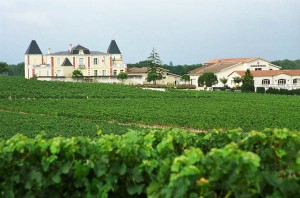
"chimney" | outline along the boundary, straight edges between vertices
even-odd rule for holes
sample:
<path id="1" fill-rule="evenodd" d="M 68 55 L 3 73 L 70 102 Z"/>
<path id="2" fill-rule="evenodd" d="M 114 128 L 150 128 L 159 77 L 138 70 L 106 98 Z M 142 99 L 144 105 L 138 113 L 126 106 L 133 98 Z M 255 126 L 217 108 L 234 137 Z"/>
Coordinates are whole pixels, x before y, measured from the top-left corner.
<path id="1" fill-rule="evenodd" d="M 51 52 L 51 48 L 48 48 L 48 54 L 52 53 Z"/>
<path id="2" fill-rule="evenodd" d="M 69 44 L 69 52 L 73 51 L 72 50 L 72 44 Z"/>

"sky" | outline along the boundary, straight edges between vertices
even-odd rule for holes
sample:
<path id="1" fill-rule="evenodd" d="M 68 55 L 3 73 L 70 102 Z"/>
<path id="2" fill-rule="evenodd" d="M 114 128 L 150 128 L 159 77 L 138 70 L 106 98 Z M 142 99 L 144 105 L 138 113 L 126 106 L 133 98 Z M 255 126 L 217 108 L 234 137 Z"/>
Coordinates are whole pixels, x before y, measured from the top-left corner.
<path id="1" fill-rule="evenodd" d="M 51 47 L 51 52 L 68 50 L 69 43 L 75 45 L 80 44 L 93 51 L 106 51 L 112 38 L 116 41 L 123 55 L 124 63 L 135 63 L 146 59 L 154 47 L 158 53 L 164 64 L 169 64 L 171 60 L 174 65 L 203 63 L 211 59 L 226 58 L 259 57 L 270 61 L 286 59 L 300 59 L 300 0 L 79 0 L 0 0 L 0 61 L 15 64 L 24 61 L 24 54 L 31 40 L 36 40 L 43 53 L 47 53 L 47 49 Z"/>

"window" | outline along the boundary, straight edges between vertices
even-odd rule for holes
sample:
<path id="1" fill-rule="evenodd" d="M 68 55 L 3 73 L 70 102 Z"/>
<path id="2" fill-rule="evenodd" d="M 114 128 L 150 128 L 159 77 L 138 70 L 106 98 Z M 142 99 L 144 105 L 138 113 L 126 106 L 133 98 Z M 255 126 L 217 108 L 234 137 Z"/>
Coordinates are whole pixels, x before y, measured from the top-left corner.
<path id="1" fill-rule="evenodd" d="M 40 70 L 38 73 L 38 76 L 41 76 L 42 74 L 42 72 Z"/>
<path id="2" fill-rule="evenodd" d="M 262 68 L 255 68 L 255 70 L 262 70 Z"/>
<path id="3" fill-rule="evenodd" d="M 120 69 L 120 73 L 125 71 L 121 70 Z"/>
<path id="4" fill-rule="evenodd" d="M 300 79 L 299 78 L 297 79 L 293 79 L 293 84 L 295 85 L 300 84 Z"/>
<path id="5" fill-rule="evenodd" d="M 266 85 L 264 86 L 270 85 L 270 80 L 268 79 L 263 79 L 262 81 L 262 85 Z"/>
<path id="6" fill-rule="evenodd" d="M 60 58 L 57 58 L 57 66 L 60 66 Z"/>
<path id="7" fill-rule="evenodd" d="M 278 81 L 278 85 L 285 85 L 286 83 L 286 79 L 279 79 Z"/>
<path id="8" fill-rule="evenodd" d="M 84 68 L 84 58 L 79 58 L 79 68 Z"/>
<path id="9" fill-rule="evenodd" d="M 116 76 L 117 74 L 117 70 L 113 70 L 113 75 Z"/>
<path id="10" fill-rule="evenodd" d="M 94 65 L 98 65 L 98 60 L 99 59 L 95 58 L 92 60 L 94 61 Z"/>
<path id="11" fill-rule="evenodd" d="M 98 71 L 96 70 L 94 70 L 94 76 L 97 76 L 98 75 Z"/>
<path id="12" fill-rule="evenodd" d="M 61 70 L 57 70 L 57 76 L 61 76 Z"/>
<path id="13" fill-rule="evenodd" d="M 46 71 L 46 76 L 49 76 L 49 70 Z"/>
<path id="14" fill-rule="evenodd" d="M 102 70 L 102 76 L 106 76 L 106 70 Z"/>

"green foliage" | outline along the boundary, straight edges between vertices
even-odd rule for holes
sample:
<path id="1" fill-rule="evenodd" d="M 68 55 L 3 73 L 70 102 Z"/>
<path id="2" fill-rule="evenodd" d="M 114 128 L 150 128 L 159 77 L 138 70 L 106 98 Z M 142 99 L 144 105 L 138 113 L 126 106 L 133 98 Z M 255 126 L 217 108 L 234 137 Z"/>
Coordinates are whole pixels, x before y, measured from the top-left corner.
<path id="1" fill-rule="evenodd" d="M 286 127 L 292 130 L 300 130 L 299 114 L 300 110 L 299 99 L 298 97 L 275 95 L 248 94 L 224 92 L 183 91 L 174 89 L 169 89 L 165 92 L 160 92 L 149 90 L 143 90 L 137 87 L 125 85 L 89 83 L 55 82 L 37 81 L 33 81 L 18 77 L 0 77 L 0 111 L 8 111 L 16 113 L 21 112 L 32 114 L 40 114 L 44 116 L 63 116 L 63 118 L 74 119 L 74 118 L 121 123 L 134 123 L 146 125 L 159 125 L 171 127 L 188 127 L 203 130 L 207 130 L 215 128 L 232 129 L 239 127 L 245 131 L 256 130 L 262 130 L 267 127 L 270 128 L 282 128 Z M 41 126 L 42 130 L 49 131 L 54 131 L 56 128 L 49 125 Z M 15 132 L 22 131 L 23 124 L 17 121 L 15 127 Z M 80 126 L 80 131 L 84 131 L 84 128 L 91 129 L 86 125 Z M 10 126 L 9 122 L 6 122 L 6 128 Z M 0 133 L 5 133 L 0 126 Z M 3 120 L 2 115 L 0 115 L 0 120 Z M 273 109 L 276 105 L 276 111 Z M 244 115 L 247 110 L 247 116 Z M 69 128 L 73 129 L 73 125 Z"/>
<path id="2" fill-rule="evenodd" d="M 9 69 L 8 74 L 10 76 L 19 76 L 24 77 L 25 75 L 25 69 L 24 62 L 20 63 L 16 64 L 18 65 L 9 65 Z"/>
<path id="3" fill-rule="evenodd" d="M 264 87 L 257 87 L 256 90 L 257 93 L 261 93 L 264 94 L 266 92 Z"/>
<path id="4" fill-rule="evenodd" d="M 162 197 L 170 198 L 175 197 L 297 197 L 300 192 L 300 133 L 284 129 L 266 130 L 262 131 L 253 131 L 249 133 L 243 133 L 237 130 L 227 131 L 212 131 L 208 133 L 192 133 L 184 131 L 172 130 L 143 132 L 133 131 L 123 135 L 101 135 L 97 138 L 93 139 L 82 137 L 44 139 L 43 134 L 39 134 L 33 140 L 19 134 L 6 141 L 0 141 L 0 181 L 1 197 L 23 197 L 24 195 L 34 197 L 43 197 L 47 196 L 60 197 Z"/>
<path id="5" fill-rule="evenodd" d="M 241 90 L 244 92 L 254 92 L 254 82 L 253 77 L 249 69 L 247 69 L 244 76 L 242 78 L 242 83 L 243 83 L 241 87 Z"/>
<path id="6" fill-rule="evenodd" d="M 162 64 L 162 62 L 159 55 L 156 51 L 155 48 L 153 48 L 148 58 L 147 57 L 147 61 L 153 64 L 153 65 L 157 65 L 157 66 Z"/>
<path id="7" fill-rule="evenodd" d="M 121 72 L 120 72 L 117 77 L 117 79 L 122 81 L 122 82 L 128 78 L 128 77 L 127 73 Z"/>
<path id="8" fill-rule="evenodd" d="M 183 76 L 182 74 L 181 80 L 185 81 L 185 85 L 187 81 L 188 83 L 190 80 L 190 76 L 188 74 L 184 74 Z"/>
<path id="9" fill-rule="evenodd" d="M 198 85 L 201 86 L 211 87 L 213 85 L 218 83 L 217 77 L 214 73 L 210 72 L 205 72 L 207 73 L 203 73 L 200 77 L 199 75 L 198 81 Z"/>
<path id="10" fill-rule="evenodd" d="M 219 79 L 222 84 L 223 82 L 223 84 L 225 88 L 227 81 L 228 83 L 228 78 L 222 77 L 224 78 L 221 78 Z"/>
<path id="11" fill-rule="evenodd" d="M 266 93 L 273 94 L 288 95 L 300 95 L 300 89 L 295 89 L 291 90 L 285 89 L 278 89 L 270 87 L 270 89 L 269 87 L 266 91 Z"/>
<path id="12" fill-rule="evenodd" d="M 239 85 L 242 81 L 242 78 L 238 76 L 237 76 L 233 77 L 234 84 L 235 82 L 239 87 Z"/>
<path id="13" fill-rule="evenodd" d="M 152 82 L 152 80 L 155 85 L 157 80 L 161 80 L 162 78 L 162 74 L 158 72 L 149 72 L 147 75 L 147 79 L 146 77 L 147 82 Z"/>
<path id="14" fill-rule="evenodd" d="M 72 77 L 75 78 L 83 77 L 83 75 L 81 71 L 77 69 L 78 70 L 74 70 L 72 73 Z"/>
<path id="15" fill-rule="evenodd" d="M 280 66 L 282 70 L 291 69 L 300 69 L 300 59 L 296 60 L 292 61 L 294 60 L 283 59 L 285 60 L 280 60 L 272 61 L 271 63 L 275 65 Z"/>
<path id="16" fill-rule="evenodd" d="M 9 70 L 8 64 L 5 62 L 1 62 L 0 60 L 0 74 L 6 72 L 10 71 Z"/>

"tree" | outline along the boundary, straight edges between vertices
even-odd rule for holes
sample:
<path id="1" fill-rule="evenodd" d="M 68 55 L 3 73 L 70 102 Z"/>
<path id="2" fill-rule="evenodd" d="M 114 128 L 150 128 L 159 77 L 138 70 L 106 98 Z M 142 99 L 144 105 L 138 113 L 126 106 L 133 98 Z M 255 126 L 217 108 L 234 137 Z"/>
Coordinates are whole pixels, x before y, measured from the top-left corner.
<path id="1" fill-rule="evenodd" d="M 8 64 L 5 62 L 0 62 L 0 74 L 6 72 L 10 71 L 9 70 Z"/>
<path id="2" fill-rule="evenodd" d="M 224 86 L 225 88 L 227 81 L 228 83 L 228 78 L 222 77 L 224 78 L 221 78 L 219 79 Z"/>
<path id="3" fill-rule="evenodd" d="M 156 51 L 155 48 L 153 48 L 148 58 L 146 59 L 155 65 L 161 65 L 162 63 L 161 59 L 160 59 L 159 55 Z"/>
<path id="4" fill-rule="evenodd" d="M 238 76 L 234 77 L 233 78 L 234 83 L 236 83 L 239 88 L 239 84 L 242 82 L 242 78 Z"/>
<path id="5" fill-rule="evenodd" d="M 72 73 L 72 77 L 75 78 L 83 77 L 83 75 L 81 71 L 77 69 L 78 70 L 74 70 Z"/>
<path id="6" fill-rule="evenodd" d="M 203 73 L 200 77 L 199 75 L 198 81 L 198 85 L 201 86 L 211 87 L 213 85 L 218 83 L 217 77 L 214 73 L 210 72 L 206 72 L 208 73 Z"/>
<path id="7" fill-rule="evenodd" d="M 128 77 L 127 73 L 121 72 L 120 72 L 117 77 L 117 79 L 122 81 L 123 83 L 125 79 L 126 80 Z"/>
<path id="8" fill-rule="evenodd" d="M 190 76 L 188 74 L 184 74 L 183 76 L 182 74 L 181 80 L 185 81 L 185 85 L 187 81 L 190 81 Z"/>
<path id="9" fill-rule="evenodd" d="M 162 78 L 162 74 L 160 73 L 148 73 L 147 76 L 146 80 L 148 81 L 146 82 L 151 82 L 152 80 L 155 85 L 157 80 L 161 80 Z"/>
<path id="10" fill-rule="evenodd" d="M 242 78 L 242 83 L 243 83 L 241 87 L 241 90 L 245 92 L 254 92 L 254 90 L 255 90 L 253 77 L 249 69 L 246 70 L 248 71 L 246 71 L 244 76 Z"/>
<path id="11" fill-rule="evenodd" d="M 152 51 L 149 56 L 147 60 L 148 61 L 148 65 L 147 78 L 146 80 L 149 82 L 153 81 L 154 84 L 156 84 L 156 81 L 162 79 L 163 70 L 159 67 L 162 63 L 158 54 L 153 47 Z"/>
<path id="12" fill-rule="evenodd" d="M 25 69 L 24 62 L 20 62 L 22 63 L 18 63 L 17 65 L 12 64 L 14 65 L 9 65 L 9 69 L 8 74 L 10 76 L 20 76 L 24 77 L 25 75 Z"/>
<path id="13" fill-rule="evenodd" d="M 174 66 L 172 61 L 170 61 L 169 66 Z"/>

